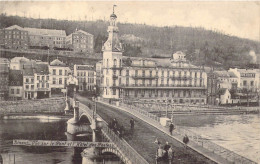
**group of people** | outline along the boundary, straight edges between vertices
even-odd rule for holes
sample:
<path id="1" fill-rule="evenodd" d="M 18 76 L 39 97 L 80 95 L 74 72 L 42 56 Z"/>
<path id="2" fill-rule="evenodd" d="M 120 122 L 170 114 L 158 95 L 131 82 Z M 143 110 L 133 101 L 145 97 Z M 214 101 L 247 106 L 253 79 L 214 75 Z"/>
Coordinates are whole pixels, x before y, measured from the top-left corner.
<path id="1" fill-rule="evenodd" d="M 169 164 L 171 164 L 173 162 L 174 158 L 174 151 L 172 146 L 167 142 L 166 143 L 163 147 L 159 141 L 157 141 L 158 145 L 158 147 L 156 155 L 156 162 L 166 161 L 167 162 L 168 160 Z"/>
<path id="2" fill-rule="evenodd" d="M 109 125 L 110 129 L 112 129 L 117 135 L 118 133 L 118 135 L 121 139 L 125 133 L 125 129 L 123 125 L 120 126 L 116 118 L 114 118 Z M 132 117 L 130 120 L 130 127 L 132 132 L 133 132 L 135 123 L 135 121 Z"/>

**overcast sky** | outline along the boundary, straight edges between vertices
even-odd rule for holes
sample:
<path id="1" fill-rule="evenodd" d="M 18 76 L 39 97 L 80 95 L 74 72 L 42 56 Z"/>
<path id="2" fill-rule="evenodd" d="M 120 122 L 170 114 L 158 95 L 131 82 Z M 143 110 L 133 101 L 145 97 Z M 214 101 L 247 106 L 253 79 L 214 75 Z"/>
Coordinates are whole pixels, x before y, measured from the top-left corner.
<path id="1" fill-rule="evenodd" d="M 109 16 L 112 12 L 112 8 L 113 4 L 116 4 L 115 13 L 117 14 L 119 22 L 140 23 L 145 23 L 149 25 L 164 26 L 175 26 L 173 25 L 183 26 L 202 27 L 223 32 L 228 34 L 260 41 L 260 2 L 231 2 L 233 1 L 225 2 L 202 2 L 204 1 L 196 2 L 183 2 L 173 1 L 151 2 L 143 1 L 139 2 L 135 1 L 127 2 L 128 1 L 112 2 L 114 1 L 98 2 L 89 1 L 79 2 L 60 1 L 54 2 L 44 2 L 36 1 L 32 2 L 26 1 L 28 2 L 0 2 L 0 12 L 6 13 L 9 15 L 16 15 L 38 18 L 39 16 L 42 18 L 51 18 L 75 20 L 84 20 L 109 19 Z"/>

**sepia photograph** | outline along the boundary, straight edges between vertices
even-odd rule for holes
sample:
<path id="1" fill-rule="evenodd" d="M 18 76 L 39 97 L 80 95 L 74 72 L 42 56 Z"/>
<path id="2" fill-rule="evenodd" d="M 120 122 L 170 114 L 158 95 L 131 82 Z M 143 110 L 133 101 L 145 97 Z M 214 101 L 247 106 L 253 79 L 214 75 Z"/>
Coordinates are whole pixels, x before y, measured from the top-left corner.
<path id="1" fill-rule="evenodd" d="M 63 0 L 49 1 L 29 0 L 19 1 L 0 1 L 0 164 L 260 164 L 260 1 L 170 1 L 127 0 L 109 1 L 84 0 L 80 1 Z"/>

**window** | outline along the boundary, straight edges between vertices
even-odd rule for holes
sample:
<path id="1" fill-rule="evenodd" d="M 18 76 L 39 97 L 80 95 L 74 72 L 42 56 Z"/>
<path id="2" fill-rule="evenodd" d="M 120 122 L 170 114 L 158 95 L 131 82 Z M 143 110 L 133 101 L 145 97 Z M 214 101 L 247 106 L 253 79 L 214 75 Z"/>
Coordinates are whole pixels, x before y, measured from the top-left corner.
<path id="1" fill-rule="evenodd" d="M 168 70 L 167 73 L 167 77 L 169 77 L 170 72 Z"/>
<path id="2" fill-rule="evenodd" d="M 163 91 L 161 89 L 161 97 L 163 97 Z"/>
<path id="3" fill-rule="evenodd" d="M 17 90 L 16 94 L 20 94 L 20 89 L 17 89 Z"/>
<path id="4" fill-rule="evenodd" d="M 243 82 L 243 86 L 246 86 L 247 85 L 247 81 L 245 79 Z"/>
<path id="5" fill-rule="evenodd" d="M 142 82 L 143 85 L 145 85 L 145 79 L 143 79 Z"/>
<path id="6" fill-rule="evenodd" d="M 42 76 L 42 80 L 46 79 L 44 78 L 46 77 Z"/>
<path id="7" fill-rule="evenodd" d="M 59 78 L 59 84 L 62 84 L 62 78 Z"/>
<path id="8" fill-rule="evenodd" d="M 29 85 L 26 85 L 26 89 L 29 89 Z"/>
<path id="9" fill-rule="evenodd" d="M 37 76 L 37 80 L 40 80 L 40 76 Z"/>
<path id="10" fill-rule="evenodd" d="M 65 70 L 65 75 L 67 75 L 67 70 Z"/>
<path id="11" fill-rule="evenodd" d="M 251 86 L 254 86 L 254 81 L 251 81 L 250 85 L 251 83 Z"/>
<path id="12" fill-rule="evenodd" d="M 150 71 L 150 77 L 152 77 L 152 71 Z"/>
<path id="13" fill-rule="evenodd" d="M 116 89 L 113 89 L 113 95 L 116 95 Z"/>
<path id="14" fill-rule="evenodd" d="M 137 87 L 138 83 L 138 80 L 135 79 L 135 84 Z"/>
<path id="15" fill-rule="evenodd" d="M 30 82 L 29 81 L 28 77 L 27 79 L 26 77 L 26 83 Z"/>
<path id="16" fill-rule="evenodd" d="M 113 67 L 116 67 L 117 63 L 117 61 L 118 60 L 114 59 L 114 63 Z"/>
<path id="17" fill-rule="evenodd" d="M 42 88 L 44 88 L 44 83 L 42 83 Z"/>
<path id="18" fill-rule="evenodd" d="M 197 78 L 197 72 L 195 72 L 195 78 Z"/>
<path id="19" fill-rule="evenodd" d="M 126 70 L 126 76 L 129 76 L 129 70 Z"/>
<path id="20" fill-rule="evenodd" d="M 38 84 L 37 82 L 37 88 L 41 87 L 40 86 L 39 82 Z"/>
<path id="21" fill-rule="evenodd" d="M 145 77 L 145 70 L 143 70 L 142 73 L 142 77 Z"/>
<path id="22" fill-rule="evenodd" d="M 162 73 L 161 75 L 163 78 L 164 74 L 164 70 L 162 70 Z"/>
<path id="23" fill-rule="evenodd" d="M 53 69 L 53 75 L 56 75 L 56 69 Z"/>
<path id="24" fill-rule="evenodd" d="M 126 80 L 126 84 L 128 87 L 129 83 L 129 77 L 127 77 Z"/>
<path id="25" fill-rule="evenodd" d="M 46 83 L 46 88 L 49 88 L 49 83 Z"/>
<path id="26" fill-rule="evenodd" d="M 59 75 L 62 75 L 62 70 L 59 70 Z"/>
<path id="27" fill-rule="evenodd" d="M 53 84 L 56 84 L 56 78 L 53 78 Z"/>
<path id="28" fill-rule="evenodd" d="M 11 94 L 14 94 L 14 89 L 11 89 Z"/>
<path id="29" fill-rule="evenodd" d="M 67 78 L 64 79 L 64 83 L 66 86 L 67 82 Z"/>
<path id="30" fill-rule="evenodd" d="M 135 70 L 135 76 L 138 76 L 138 70 Z"/>
<path id="31" fill-rule="evenodd" d="M 31 79 L 31 83 L 34 83 L 34 79 Z"/>
<path id="32" fill-rule="evenodd" d="M 34 90 L 34 85 L 31 85 L 31 89 Z"/>
<path id="33" fill-rule="evenodd" d="M 158 71 L 156 71 L 156 76 L 158 76 Z"/>
<path id="34" fill-rule="evenodd" d="M 46 76 L 46 80 L 48 81 L 49 80 L 49 76 Z"/>

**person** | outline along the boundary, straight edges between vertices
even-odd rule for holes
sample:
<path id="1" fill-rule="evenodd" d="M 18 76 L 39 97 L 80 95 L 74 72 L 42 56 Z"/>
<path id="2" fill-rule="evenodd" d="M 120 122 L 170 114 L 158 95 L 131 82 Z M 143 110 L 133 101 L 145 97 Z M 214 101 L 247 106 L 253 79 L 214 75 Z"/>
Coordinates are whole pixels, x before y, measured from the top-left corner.
<path id="1" fill-rule="evenodd" d="M 88 108 L 91 109 L 92 109 L 92 107 L 90 103 L 88 103 Z"/>
<path id="2" fill-rule="evenodd" d="M 170 147 L 169 143 L 166 141 L 166 143 L 164 147 L 165 152 L 166 152 L 164 156 L 164 159 L 167 160 L 168 160 L 168 151 Z"/>
<path id="3" fill-rule="evenodd" d="M 174 159 L 174 152 L 172 147 L 171 145 L 168 151 L 168 158 L 169 164 L 172 164 Z"/>
<path id="4" fill-rule="evenodd" d="M 164 151 L 160 145 L 158 149 L 157 148 L 156 157 L 156 161 L 158 162 L 164 159 L 163 158 L 163 157 L 165 153 L 165 149 Z"/>
<path id="5" fill-rule="evenodd" d="M 172 135 L 172 134 L 174 127 L 173 123 L 171 122 L 169 126 L 169 131 L 171 135 Z"/>
<path id="6" fill-rule="evenodd" d="M 187 146 L 187 145 L 189 141 L 189 139 L 186 133 L 183 139 L 183 140 L 185 147 L 186 150 Z"/>
<path id="7" fill-rule="evenodd" d="M 134 126 L 135 122 L 133 118 L 132 117 L 130 121 L 131 129 L 132 131 L 134 128 Z"/>
<path id="8" fill-rule="evenodd" d="M 118 127 L 117 126 L 118 123 L 115 117 L 112 122 L 112 126 L 114 129 Z"/>

